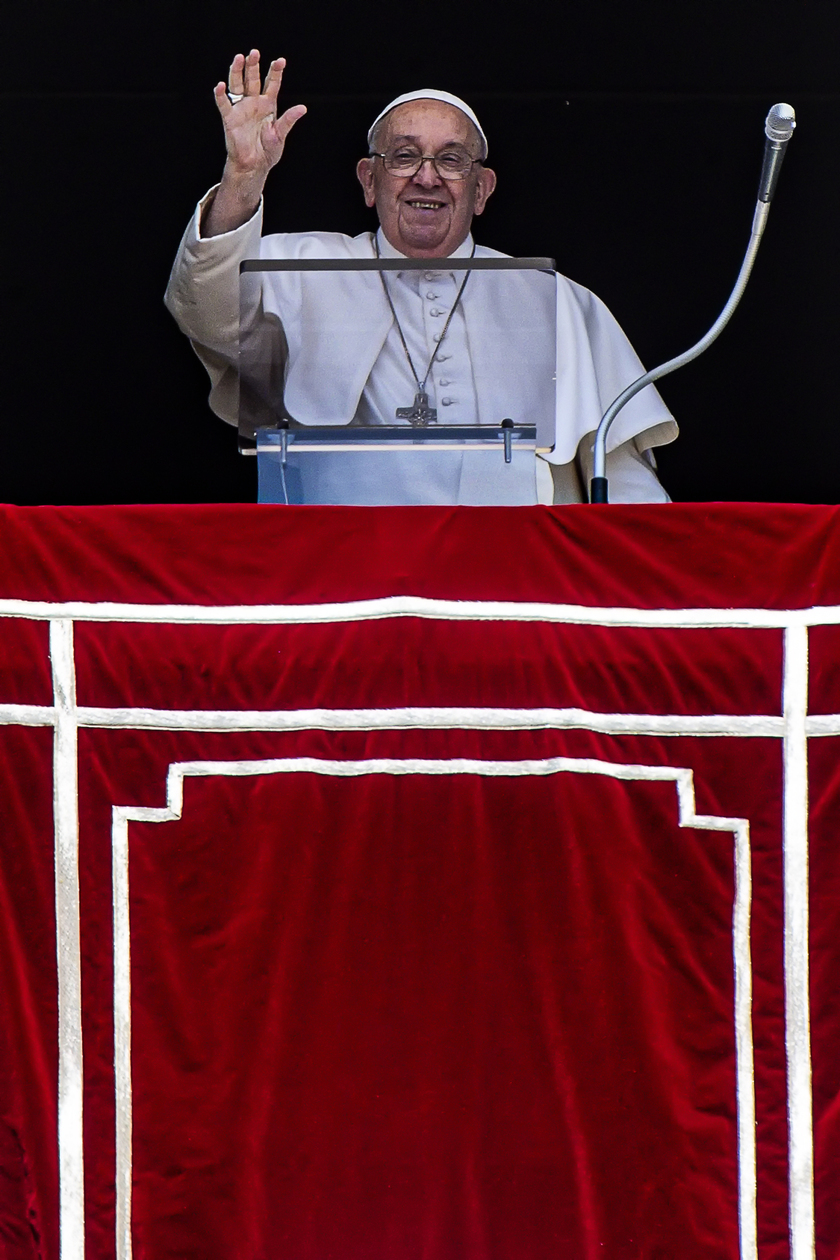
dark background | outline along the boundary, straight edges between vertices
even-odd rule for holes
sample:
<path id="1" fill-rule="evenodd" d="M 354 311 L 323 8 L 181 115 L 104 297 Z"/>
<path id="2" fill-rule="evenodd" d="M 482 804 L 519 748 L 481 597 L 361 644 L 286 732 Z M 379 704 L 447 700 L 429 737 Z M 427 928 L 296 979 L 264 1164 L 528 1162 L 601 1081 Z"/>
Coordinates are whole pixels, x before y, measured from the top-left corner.
<path id="1" fill-rule="evenodd" d="M 267 229 L 363 231 L 372 225 L 352 171 L 370 121 L 393 95 L 420 86 L 445 87 L 467 98 L 482 119 L 501 184 L 476 232 L 480 241 L 512 254 L 554 256 L 561 270 L 606 300 L 648 366 L 693 345 L 716 318 L 734 282 L 749 235 L 762 152 L 764 118 L 771 103 L 789 100 L 798 120 L 752 281 L 730 328 L 704 358 L 663 382 L 660 390 L 682 426 L 680 441 L 660 453 L 662 477 L 675 499 L 836 502 L 840 496 L 840 427 L 835 383 L 840 352 L 837 165 L 838 5 L 833 3 L 646 0 L 504 5 L 444 4 L 275 5 L 255 0 L 187 2 L 177 9 L 131 0 L 109 3 L 31 7 L 8 20 L 3 90 L 4 270 L 7 309 L 6 414 L 0 437 L 0 500 L 17 503 L 250 501 L 255 495 L 255 462 L 237 456 L 235 434 L 208 411 L 206 374 L 160 304 L 172 256 L 196 200 L 221 174 L 224 141 L 211 92 L 236 50 L 288 58 L 283 100 L 310 106 L 268 188 Z"/>

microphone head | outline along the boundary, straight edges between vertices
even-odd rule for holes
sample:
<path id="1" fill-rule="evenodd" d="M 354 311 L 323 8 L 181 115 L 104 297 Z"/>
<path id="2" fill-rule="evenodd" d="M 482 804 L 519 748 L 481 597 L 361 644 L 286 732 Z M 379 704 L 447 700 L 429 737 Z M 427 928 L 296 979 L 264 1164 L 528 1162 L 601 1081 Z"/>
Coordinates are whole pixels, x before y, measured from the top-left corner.
<path id="1" fill-rule="evenodd" d="M 767 116 L 765 126 L 765 134 L 770 141 L 785 142 L 789 140 L 796 125 L 794 108 L 786 103 L 778 103 L 771 108 Z"/>

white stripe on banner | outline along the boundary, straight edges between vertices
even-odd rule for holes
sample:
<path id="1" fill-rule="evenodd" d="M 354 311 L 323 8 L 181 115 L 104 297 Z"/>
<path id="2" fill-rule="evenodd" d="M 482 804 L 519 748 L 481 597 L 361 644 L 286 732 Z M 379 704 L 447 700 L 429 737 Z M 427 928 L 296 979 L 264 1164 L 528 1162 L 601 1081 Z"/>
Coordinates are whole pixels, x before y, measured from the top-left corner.
<path id="1" fill-rule="evenodd" d="M 267 711 L 238 711 L 78 708 L 78 724 L 85 727 L 221 732 L 233 731 L 454 729 L 491 730 L 578 729 L 613 734 L 698 736 L 784 737 L 784 717 L 753 715 L 673 715 L 600 713 L 573 708 L 513 709 L 474 707 L 423 707 L 356 709 L 312 709 Z"/>
<path id="2" fill-rule="evenodd" d="M 75 713 L 77 727 L 221 732 L 234 731 L 454 729 L 498 730 L 579 729 L 610 734 L 700 736 L 751 738 L 783 738 L 786 726 L 782 715 L 697 715 L 601 713 L 577 708 L 510 709 L 487 707 L 423 707 L 343 709 L 253 710 L 201 710 L 76 706 Z M 55 726 L 55 707 L 0 704 L 0 725 Z M 808 718 L 808 735 L 834 735 L 840 733 L 840 714 Z"/>
<path id="3" fill-rule="evenodd" d="M 539 760 L 499 761 L 468 759 L 374 759 L 342 761 L 303 757 L 261 761 L 191 762 L 170 764 L 167 779 L 167 805 L 161 808 L 113 806 L 112 841 L 114 859 L 114 973 L 117 1142 L 117 1260 L 131 1259 L 131 1040 L 128 822 L 133 821 L 156 822 L 177 821 L 182 815 L 185 777 L 246 776 L 297 773 L 350 777 L 373 774 L 414 775 L 546 776 L 564 772 L 607 776 L 618 780 L 674 782 L 678 794 L 679 826 L 734 833 L 735 898 L 733 910 L 734 1007 L 738 1143 L 740 1260 L 757 1260 L 755 1109 L 751 997 L 752 975 L 750 944 L 751 880 L 749 825 L 746 819 L 697 815 L 692 771 L 686 768 L 616 764 L 594 759 L 555 758 Z"/>
<path id="4" fill-rule="evenodd" d="M 27 705 L 13 704 L 2 704 L 0 708 L 0 725 L 45 726 L 56 725 L 56 709 L 52 706 Z"/>
<path id="5" fill-rule="evenodd" d="M 808 632 L 804 626 L 791 626 L 785 633 L 783 706 L 786 726 L 784 741 L 784 936 L 785 1014 L 789 1133 L 789 1177 L 791 1260 L 815 1260 L 815 1247 L 813 1139 L 809 991 L 808 793 L 808 760 L 806 722 L 808 699 Z"/>
<path id="6" fill-rule="evenodd" d="M 84 1260 L 84 1238 L 82 1022 L 78 844 L 77 728 L 75 718 L 75 678 L 72 621 L 57 620 L 50 622 L 50 650 L 55 706 L 54 753 L 53 757 L 56 926 L 58 986 L 58 1118 L 60 1249 L 61 1260 Z"/>
<path id="7" fill-rule="evenodd" d="M 405 595 L 338 603 L 226 606 L 69 602 L 61 603 L 0 599 L 0 616 L 42 620 L 63 619 L 136 623 L 241 624 L 245 625 L 342 623 L 398 617 L 412 617 L 441 620 L 497 621 L 565 623 L 611 627 L 706 628 L 784 628 L 791 625 L 840 624 L 840 605 L 791 610 L 753 609 L 651 609 L 609 608 L 537 602 L 445 600 Z"/>
<path id="8" fill-rule="evenodd" d="M 451 729 L 504 730 L 579 729 L 611 734 L 698 736 L 758 738 L 783 738 L 786 727 L 782 715 L 697 715 L 600 713 L 576 708 L 509 709 L 488 707 L 420 707 L 356 709 L 240 710 L 199 710 L 76 706 L 77 727 L 221 732 L 236 731 Z M 55 707 L 0 704 L 0 725 L 52 726 L 55 722 Z M 840 714 L 808 719 L 808 734 L 840 734 Z"/>

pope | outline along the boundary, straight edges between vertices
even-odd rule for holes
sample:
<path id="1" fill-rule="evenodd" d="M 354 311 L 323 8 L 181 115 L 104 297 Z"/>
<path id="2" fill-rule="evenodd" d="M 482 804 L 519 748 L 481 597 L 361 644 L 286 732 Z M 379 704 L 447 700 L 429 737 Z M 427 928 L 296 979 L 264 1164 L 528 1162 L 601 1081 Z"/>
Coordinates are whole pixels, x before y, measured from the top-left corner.
<path id="1" fill-rule="evenodd" d="M 557 417 L 554 450 L 542 457 L 521 450 L 507 467 L 496 452 L 298 456 L 289 473 L 292 503 L 580 503 L 590 478 L 593 432 L 611 400 L 644 370 L 615 319 L 595 295 L 564 277 L 517 271 L 468 271 L 445 267 L 445 259 L 505 257 L 474 242 L 471 228 L 497 186 L 496 174 L 487 164 L 488 140 L 473 109 L 459 97 L 433 88 L 407 92 L 385 106 L 368 131 L 368 152 L 355 167 L 366 204 L 377 212 L 379 229 L 356 237 L 318 232 L 261 235 L 262 202 L 267 176 L 281 160 L 290 131 L 307 114 L 304 104 L 278 110 L 285 60 L 273 60 L 263 82 L 258 50 L 234 57 L 227 80 L 213 90 L 224 128 L 226 159 L 221 181 L 201 200 L 180 244 L 165 301 L 210 374 L 212 410 L 233 424 L 238 418 L 240 335 L 256 346 L 266 385 L 293 424 L 393 425 L 397 423 L 496 424 L 506 415 L 526 424 L 548 408 Z M 612 428 L 607 467 L 613 501 L 668 502 L 656 475 L 653 449 L 675 439 L 677 426 L 652 386 L 627 405 Z M 238 268 L 243 260 L 375 259 L 427 259 L 430 268 L 370 272 L 265 271 L 241 312 Z"/>

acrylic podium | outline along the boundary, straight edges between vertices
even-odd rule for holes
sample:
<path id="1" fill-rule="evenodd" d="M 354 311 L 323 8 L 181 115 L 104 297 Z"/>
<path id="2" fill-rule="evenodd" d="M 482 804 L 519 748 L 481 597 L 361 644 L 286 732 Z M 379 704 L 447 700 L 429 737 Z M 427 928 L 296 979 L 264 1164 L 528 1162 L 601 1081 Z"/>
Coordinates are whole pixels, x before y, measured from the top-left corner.
<path id="1" fill-rule="evenodd" d="M 240 267 L 240 448 L 258 455 L 260 502 L 381 505 L 450 502 L 493 505 L 534 503 L 535 452 L 548 453 L 554 445 L 556 402 L 555 273 L 551 259 L 447 259 L 443 272 L 430 260 L 403 259 L 247 261 Z M 402 408 L 377 397 L 376 375 L 366 380 L 394 319 L 402 335 L 392 298 L 417 315 L 422 329 L 407 326 L 403 347 L 383 368 Z M 283 349 L 286 335 L 296 338 L 294 368 L 285 376 Z M 280 334 L 279 311 L 295 313 L 291 332 Z M 443 280 L 451 289 L 448 307 L 434 302 Z M 450 327 L 449 311 L 463 322 Z"/>

